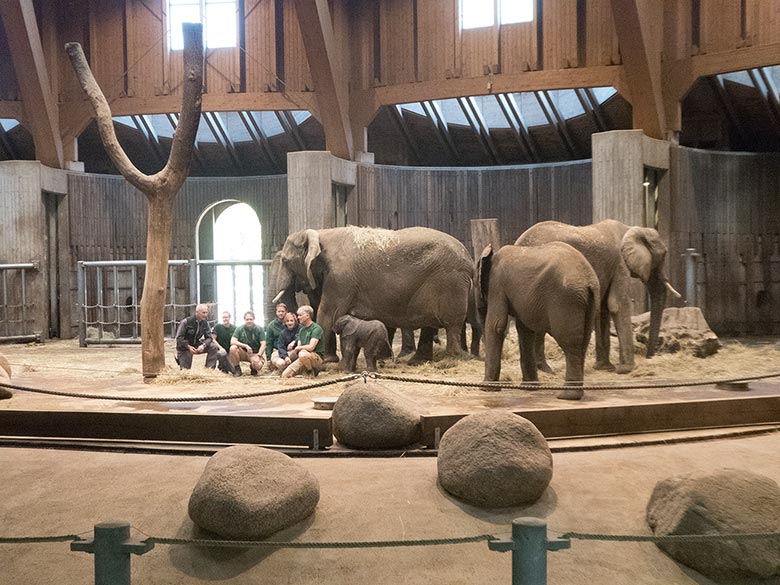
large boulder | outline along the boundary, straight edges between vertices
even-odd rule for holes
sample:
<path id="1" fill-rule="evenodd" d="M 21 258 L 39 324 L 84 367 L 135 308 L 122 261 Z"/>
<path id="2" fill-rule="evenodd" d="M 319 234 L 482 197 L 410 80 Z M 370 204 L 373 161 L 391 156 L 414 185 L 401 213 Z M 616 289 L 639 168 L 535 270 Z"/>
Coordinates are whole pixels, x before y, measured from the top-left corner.
<path id="1" fill-rule="evenodd" d="M 332 417 L 335 436 L 340 443 L 359 449 L 389 449 L 406 447 L 419 441 L 421 430 L 420 415 L 415 404 L 403 396 L 378 384 L 371 380 L 365 382 L 357 381 L 347 386 L 335 403 Z"/>
<path id="2" fill-rule="evenodd" d="M 455 497 L 475 506 L 487 508 L 510 507 L 533 503 L 542 496 L 552 477 L 553 464 L 551 452 L 544 437 L 530 421 L 510 412 L 502 411 L 489 411 L 468 416 L 455 423 L 441 438 L 438 455 L 438 476 L 441 486 Z"/>
<path id="3" fill-rule="evenodd" d="M 647 507 L 647 522 L 656 535 L 751 533 L 780 532 L 780 486 L 771 479 L 748 471 L 726 469 L 710 474 L 694 474 L 672 477 L 657 483 Z M 780 575 L 780 538 L 751 540 L 718 540 L 703 542 L 660 542 L 657 546 L 676 560 L 715 580 L 755 578 L 766 579 Z"/>
<path id="4" fill-rule="evenodd" d="M 7 359 L 4 355 L 0 354 L 0 382 L 6 381 L 10 382 L 12 370 L 11 371 L 11 366 Z M 9 390 L 1 386 L 0 387 L 0 399 L 7 399 L 12 397 L 13 395 Z"/>
<path id="5" fill-rule="evenodd" d="M 204 529 L 215 533 L 225 538 L 242 540 L 261 539 L 299 522 L 312 514 L 319 500 L 319 482 L 313 474 L 282 453 L 255 446 L 235 446 L 221 450 L 211 457 L 189 500 L 189 515 L 195 524 Z"/>
<path id="6" fill-rule="evenodd" d="M 721 344 L 717 336 L 710 328 L 699 307 L 692 307 L 674 308 L 664 308 L 659 335 L 659 344 L 656 353 L 675 353 L 679 351 L 684 351 L 696 357 L 703 358 L 716 353 L 720 349 Z M 646 346 L 648 339 L 650 312 L 631 317 L 635 338 Z"/>

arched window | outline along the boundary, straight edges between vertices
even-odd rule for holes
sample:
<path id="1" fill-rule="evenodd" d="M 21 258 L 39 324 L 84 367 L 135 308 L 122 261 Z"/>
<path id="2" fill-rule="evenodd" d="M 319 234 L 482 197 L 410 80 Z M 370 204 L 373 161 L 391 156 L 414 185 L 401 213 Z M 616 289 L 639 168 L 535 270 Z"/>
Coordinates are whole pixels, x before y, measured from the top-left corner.
<path id="1" fill-rule="evenodd" d="M 254 210 L 246 203 L 237 203 L 225 209 L 217 218 L 214 225 L 214 259 L 219 260 L 256 260 L 261 258 L 262 247 L 261 224 Z M 263 268 L 244 266 L 220 266 L 217 270 L 217 293 L 218 315 L 227 309 L 233 316 L 233 323 L 243 324 L 242 316 L 248 310 L 254 310 L 257 324 L 264 324 L 263 305 Z"/>

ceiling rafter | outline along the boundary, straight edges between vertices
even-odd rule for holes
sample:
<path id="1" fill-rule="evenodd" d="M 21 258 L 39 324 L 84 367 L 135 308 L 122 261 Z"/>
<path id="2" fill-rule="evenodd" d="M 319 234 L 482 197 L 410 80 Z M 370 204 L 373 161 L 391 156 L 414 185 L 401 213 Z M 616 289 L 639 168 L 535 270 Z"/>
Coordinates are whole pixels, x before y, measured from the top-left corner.
<path id="1" fill-rule="evenodd" d="M 349 96 L 347 72 L 343 70 L 342 60 L 338 58 L 329 8 L 328 0 L 295 0 L 294 3 L 309 67 L 316 92 L 321 123 L 325 133 L 326 147 L 334 156 L 353 161 L 353 137 L 349 109 Z"/>
<path id="2" fill-rule="evenodd" d="M 159 164 L 164 165 L 166 164 L 168 157 L 163 151 L 156 132 L 147 117 L 143 115 L 132 115 L 130 117 L 135 127 L 143 136 L 147 144 L 154 154 Z"/>
<path id="3" fill-rule="evenodd" d="M 462 97 L 457 99 L 459 105 L 470 125 L 477 136 L 484 151 L 492 160 L 494 164 L 500 164 L 500 157 L 489 133 L 489 128 L 485 122 L 477 105 L 472 97 Z"/>
<path id="4" fill-rule="evenodd" d="M 437 104 L 432 101 L 422 101 L 420 103 L 426 115 L 433 124 L 437 131 L 437 135 L 445 146 L 449 151 L 451 156 L 460 164 L 462 161 L 448 128 L 447 123 Z"/>
<path id="5" fill-rule="evenodd" d="M 610 121 L 602 105 L 597 98 L 591 88 L 584 88 L 582 91 L 591 104 L 594 113 L 599 120 L 601 125 L 605 130 L 609 130 L 611 127 Z"/>
<path id="6" fill-rule="evenodd" d="M 19 159 L 18 154 L 16 150 L 1 123 L 0 126 L 0 146 L 10 159 Z"/>
<path id="7" fill-rule="evenodd" d="M 611 7 L 627 84 L 630 89 L 634 128 L 641 129 L 650 137 L 663 139 L 667 128 L 663 97 L 661 73 L 661 54 L 663 7 L 663 2 L 635 0 L 611 0 Z"/>
<path id="8" fill-rule="evenodd" d="M 560 116 L 557 110 L 552 103 L 546 91 L 534 91 L 534 95 L 545 117 L 550 125 L 555 128 L 565 148 L 571 157 L 577 158 L 576 149 L 565 125 L 561 123 Z"/>
<path id="9" fill-rule="evenodd" d="M 598 132 L 602 132 L 606 129 L 599 112 L 596 111 L 586 94 L 584 89 L 576 88 L 574 91 L 577 98 L 586 113 L 590 116 L 594 123 L 595 127 Z"/>
<path id="10" fill-rule="evenodd" d="M 780 111 L 777 106 L 777 98 L 773 95 L 773 91 L 770 79 L 765 74 L 761 68 L 756 69 L 749 69 L 748 74 L 754 86 L 762 95 L 762 102 L 768 115 L 772 121 L 775 131 L 780 131 Z"/>
<path id="11" fill-rule="evenodd" d="M 264 155 L 276 172 L 282 173 L 283 169 L 276 157 L 272 149 L 268 138 L 260 125 L 255 118 L 253 112 L 239 111 L 238 115 L 251 138 L 260 148 Z"/>
<path id="12" fill-rule="evenodd" d="M 304 141 L 298 130 L 297 125 L 294 119 L 286 116 L 286 112 L 276 111 L 275 114 L 285 133 L 291 137 L 298 150 L 306 150 L 306 146 Z"/>
<path id="13" fill-rule="evenodd" d="M 517 140 L 529 160 L 535 163 L 540 162 L 538 150 L 523 119 L 513 94 L 510 93 L 506 94 L 496 94 L 496 99 Z"/>
<path id="14" fill-rule="evenodd" d="M 224 150 L 237 169 L 241 170 L 243 166 L 227 136 L 218 117 L 218 114 L 214 112 L 204 112 L 202 116 L 212 134 L 217 142 Z"/>
<path id="15" fill-rule="evenodd" d="M 719 104 L 723 109 L 728 119 L 733 127 L 739 135 L 740 139 L 743 143 L 747 141 L 747 135 L 737 115 L 729 95 L 724 86 L 722 81 L 716 76 L 706 77 L 709 84 L 713 90 Z"/>
<path id="16" fill-rule="evenodd" d="M 414 164 L 420 164 L 422 159 L 415 143 L 412 138 L 405 120 L 402 114 L 399 110 L 400 106 L 387 106 L 390 116 L 400 131 L 410 152 L 411 152 Z"/>
<path id="17" fill-rule="evenodd" d="M 64 168 L 64 158 L 63 145 L 59 125 L 59 114 L 55 95 L 52 89 L 43 51 L 37 22 L 32 1 L 26 0 L 2 0 L 0 4 L 0 17 L 4 27 L 23 104 L 25 126 L 31 131 L 35 146 L 37 158 L 46 165 L 56 168 Z"/>

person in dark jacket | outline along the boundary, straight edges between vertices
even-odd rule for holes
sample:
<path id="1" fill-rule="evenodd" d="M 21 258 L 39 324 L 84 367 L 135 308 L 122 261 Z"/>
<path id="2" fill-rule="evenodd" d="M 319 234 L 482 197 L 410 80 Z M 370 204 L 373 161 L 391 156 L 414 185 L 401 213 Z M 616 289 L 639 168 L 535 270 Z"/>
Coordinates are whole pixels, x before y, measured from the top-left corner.
<path id="1" fill-rule="evenodd" d="M 213 334 L 208 321 L 208 305 L 200 304 L 196 306 L 194 316 L 187 317 L 180 322 L 176 334 L 176 360 L 181 369 L 190 369 L 192 365 L 192 359 L 194 355 L 207 354 L 205 367 L 214 369 L 220 360 L 226 360 L 227 352 L 214 343 Z"/>
<path id="2" fill-rule="evenodd" d="M 284 317 L 284 328 L 279 334 L 276 347 L 277 351 L 277 355 L 273 357 L 273 366 L 281 373 L 292 361 L 289 356 L 289 351 L 295 347 L 299 326 L 295 313 L 289 312 Z"/>

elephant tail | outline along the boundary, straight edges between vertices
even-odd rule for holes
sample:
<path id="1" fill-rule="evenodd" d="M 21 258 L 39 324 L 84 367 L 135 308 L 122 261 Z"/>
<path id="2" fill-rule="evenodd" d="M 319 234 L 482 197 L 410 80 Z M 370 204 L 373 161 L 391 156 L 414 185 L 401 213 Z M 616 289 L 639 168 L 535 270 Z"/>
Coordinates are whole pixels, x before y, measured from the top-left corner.
<path id="1" fill-rule="evenodd" d="M 585 358 L 591 338 L 591 334 L 599 318 L 600 304 L 600 293 L 598 281 L 596 280 L 588 285 L 588 294 L 587 307 L 585 314 L 584 330 L 586 333 L 583 338 L 582 357 Z"/>

